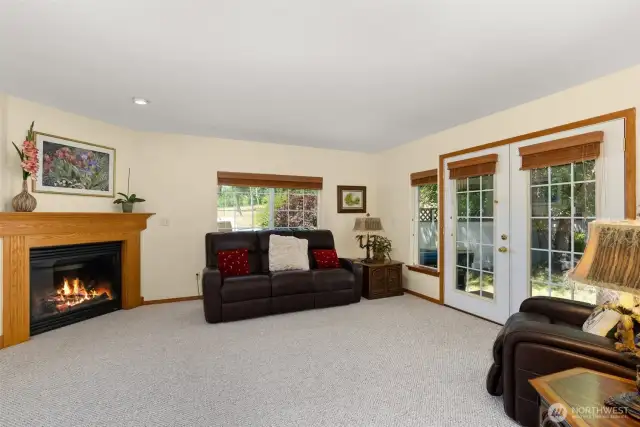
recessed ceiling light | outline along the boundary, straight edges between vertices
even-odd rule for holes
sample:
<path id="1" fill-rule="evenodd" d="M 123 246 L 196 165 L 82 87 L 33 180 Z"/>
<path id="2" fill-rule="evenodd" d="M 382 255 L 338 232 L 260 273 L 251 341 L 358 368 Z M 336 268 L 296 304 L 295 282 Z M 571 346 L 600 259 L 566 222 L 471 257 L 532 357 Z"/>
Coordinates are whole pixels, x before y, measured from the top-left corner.
<path id="1" fill-rule="evenodd" d="M 138 105 L 146 105 L 150 103 L 150 101 L 146 99 L 137 97 L 134 97 L 132 102 Z"/>

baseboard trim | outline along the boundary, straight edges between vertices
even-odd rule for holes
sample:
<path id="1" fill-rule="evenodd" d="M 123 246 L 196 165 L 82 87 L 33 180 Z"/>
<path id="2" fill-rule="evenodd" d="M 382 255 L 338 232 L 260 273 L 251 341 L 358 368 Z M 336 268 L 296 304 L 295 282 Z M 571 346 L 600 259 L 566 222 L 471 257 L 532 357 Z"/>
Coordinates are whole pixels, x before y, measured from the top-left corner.
<path id="1" fill-rule="evenodd" d="M 480 316 L 474 314 L 445 304 L 444 306 L 446 307 L 457 311 L 471 316 L 500 326 L 505 326 L 502 324 L 494 321 Z"/>
<path id="2" fill-rule="evenodd" d="M 428 301 L 439 305 L 443 305 L 444 304 L 440 301 L 436 299 L 422 294 L 408 289 L 407 288 L 403 288 L 404 292 L 405 292 L 412 295 L 417 297 Z"/>
<path id="3" fill-rule="evenodd" d="M 185 297 L 151 300 L 144 301 L 144 299 L 142 305 L 149 305 L 160 304 L 169 303 L 180 302 L 197 300 L 201 300 L 202 296 L 200 295 L 196 296 Z"/>

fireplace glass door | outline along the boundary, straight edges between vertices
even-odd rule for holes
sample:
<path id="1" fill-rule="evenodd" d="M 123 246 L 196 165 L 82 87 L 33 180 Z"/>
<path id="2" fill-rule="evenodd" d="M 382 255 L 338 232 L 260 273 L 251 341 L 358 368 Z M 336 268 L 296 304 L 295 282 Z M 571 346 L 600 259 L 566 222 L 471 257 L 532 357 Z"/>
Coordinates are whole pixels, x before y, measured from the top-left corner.
<path id="1" fill-rule="evenodd" d="M 30 300 L 31 336 L 42 332 L 117 310 L 121 308 L 121 242 L 116 242 L 94 244 L 62 246 L 32 249 L 30 256 Z"/>

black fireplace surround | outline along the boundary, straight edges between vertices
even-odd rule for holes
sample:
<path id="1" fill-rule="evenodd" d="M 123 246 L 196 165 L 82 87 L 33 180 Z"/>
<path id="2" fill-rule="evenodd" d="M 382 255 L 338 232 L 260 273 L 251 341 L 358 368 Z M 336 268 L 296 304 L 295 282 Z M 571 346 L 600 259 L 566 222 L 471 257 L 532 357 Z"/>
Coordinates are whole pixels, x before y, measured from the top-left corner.
<path id="1" fill-rule="evenodd" d="M 30 332 L 31 336 L 53 329 L 121 309 L 121 242 L 102 243 L 35 248 L 30 250 Z"/>

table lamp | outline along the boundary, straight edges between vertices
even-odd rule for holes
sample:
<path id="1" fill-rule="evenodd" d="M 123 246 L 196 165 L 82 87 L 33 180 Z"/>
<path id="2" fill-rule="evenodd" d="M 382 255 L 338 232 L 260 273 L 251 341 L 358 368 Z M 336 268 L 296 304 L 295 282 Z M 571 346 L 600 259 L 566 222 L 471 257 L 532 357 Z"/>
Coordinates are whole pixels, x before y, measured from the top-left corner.
<path id="1" fill-rule="evenodd" d="M 365 249 L 366 247 L 366 257 L 363 261 L 367 263 L 372 262 L 370 251 L 372 244 L 371 232 L 376 232 L 383 231 L 382 223 L 380 218 L 371 217 L 368 213 L 366 217 L 356 218 L 353 230 L 355 232 L 366 233 L 366 235 L 360 234 L 355 237 L 359 242 L 360 248 Z M 362 243 L 365 238 L 366 237 L 366 243 Z"/>
<path id="2" fill-rule="evenodd" d="M 614 221 L 596 220 L 589 224 L 589 239 L 583 256 L 575 268 L 568 273 L 568 278 L 580 283 L 629 293 L 635 295 L 640 295 L 640 221 L 636 220 Z M 640 358 L 640 348 L 635 344 L 634 322 L 640 321 L 640 314 L 632 309 L 634 305 L 625 306 L 607 303 L 599 308 L 606 309 L 613 309 L 622 315 L 618 325 L 618 331 L 616 349 L 623 352 L 628 352 Z M 640 364 L 636 368 L 636 385 L 638 392 L 618 394 L 609 398 L 605 401 L 605 405 L 626 408 L 629 414 L 636 418 L 640 418 Z"/>

